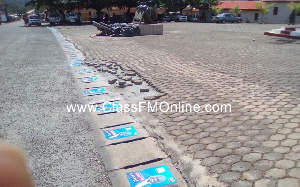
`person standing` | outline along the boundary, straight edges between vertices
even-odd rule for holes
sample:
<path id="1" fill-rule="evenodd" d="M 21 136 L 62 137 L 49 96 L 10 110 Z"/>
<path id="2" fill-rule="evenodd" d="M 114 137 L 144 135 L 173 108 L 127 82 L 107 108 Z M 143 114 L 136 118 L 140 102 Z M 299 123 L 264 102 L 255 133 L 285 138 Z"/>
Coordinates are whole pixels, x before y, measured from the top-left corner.
<path id="1" fill-rule="evenodd" d="M 98 17 L 97 13 L 94 13 L 93 17 L 95 22 L 97 22 L 98 18 Z"/>
<path id="2" fill-rule="evenodd" d="M 293 26 L 295 23 L 296 15 L 295 10 L 293 10 L 289 17 L 289 21 L 288 25 L 292 24 Z"/>

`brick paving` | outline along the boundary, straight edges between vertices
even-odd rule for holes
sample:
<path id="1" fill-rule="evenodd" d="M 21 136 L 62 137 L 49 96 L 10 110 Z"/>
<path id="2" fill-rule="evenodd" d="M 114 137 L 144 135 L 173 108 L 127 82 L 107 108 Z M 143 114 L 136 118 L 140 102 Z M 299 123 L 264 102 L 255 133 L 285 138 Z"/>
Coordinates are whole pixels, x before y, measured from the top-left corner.
<path id="1" fill-rule="evenodd" d="M 196 160 L 201 160 L 201 165 L 206 167 L 211 174 L 217 174 L 217 179 L 229 186 L 283 186 L 296 187 L 300 186 L 300 57 L 300 40 L 294 40 L 264 36 L 262 32 L 277 28 L 282 25 L 229 24 L 168 23 L 164 23 L 164 35 L 126 38 L 98 37 L 91 38 L 98 32 L 94 26 L 71 27 L 58 27 L 59 31 L 79 47 L 88 58 L 97 60 L 102 59 L 113 60 L 125 68 L 135 70 L 155 89 L 167 94 L 154 101 L 167 101 L 171 103 L 185 102 L 201 104 L 228 103 L 232 105 L 232 113 L 152 113 L 164 127 L 167 133 L 187 155 Z"/>

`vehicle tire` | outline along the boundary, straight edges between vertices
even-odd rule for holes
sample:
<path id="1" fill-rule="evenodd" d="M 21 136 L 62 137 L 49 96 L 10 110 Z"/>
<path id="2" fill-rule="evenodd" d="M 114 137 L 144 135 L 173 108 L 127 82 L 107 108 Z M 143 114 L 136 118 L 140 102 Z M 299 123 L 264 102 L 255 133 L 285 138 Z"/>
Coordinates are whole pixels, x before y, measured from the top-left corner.
<path id="1" fill-rule="evenodd" d="M 55 24 L 52 22 L 50 22 L 50 26 L 53 26 Z"/>
<path id="2" fill-rule="evenodd" d="M 226 23 L 226 20 L 224 19 L 223 18 L 222 23 Z"/>
<path id="3" fill-rule="evenodd" d="M 178 17 L 175 21 L 175 22 L 179 22 L 179 21 Z"/>

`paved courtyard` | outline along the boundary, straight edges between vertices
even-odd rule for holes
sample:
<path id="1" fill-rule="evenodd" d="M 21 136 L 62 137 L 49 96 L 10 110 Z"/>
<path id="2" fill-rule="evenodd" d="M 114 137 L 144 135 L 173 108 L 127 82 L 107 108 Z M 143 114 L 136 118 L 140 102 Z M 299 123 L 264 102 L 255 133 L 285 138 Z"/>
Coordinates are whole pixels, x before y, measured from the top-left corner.
<path id="1" fill-rule="evenodd" d="M 94 26 L 77 26 L 55 27 L 85 54 L 87 58 L 96 62 L 104 59 L 113 60 L 125 68 L 134 70 L 140 74 L 152 87 L 166 95 L 153 101 L 166 101 L 172 103 L 184 102 L 194 104 L 223 104 L 230 103 L 232 107 L 232 112 L 204 113 L 151 113 L 152 117 L 158 119 L 159 123 L 150 125 L 163 127 L 166 136 L 174 140 L 181 151 L 181 155 L 200 162 L 200 165 L 205 167 L 208 173 L 227 186 L 283 186 L 296 187 L 300 186 L 300 61 L 300 40 L 294 40 L 264 36 L 263 32 L 275 28 L 279 28 L 283 25 L 233 24 L 164 23 L 164 35 L 126 38 L 98 37 L 91 37 L 99 32 Z M 148 126 L 147 121 L 143 123 Z"/>

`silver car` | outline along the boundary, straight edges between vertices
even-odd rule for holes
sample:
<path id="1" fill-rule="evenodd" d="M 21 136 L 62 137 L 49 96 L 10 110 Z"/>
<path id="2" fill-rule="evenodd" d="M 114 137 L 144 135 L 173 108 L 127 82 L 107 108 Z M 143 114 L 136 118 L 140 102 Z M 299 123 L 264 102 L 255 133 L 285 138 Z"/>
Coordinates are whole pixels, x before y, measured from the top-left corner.
<path id="1" fill-rule="evenodd" d="M 218 14 L 218 15 L 213 17 L 212 20 L 212 21 L 216 23 L 221 22 L 225 23 L 226 22 L 232 22 L 232 23 L 236 22 L 241 23 L 243 20 L 239 17 L 237 17 L 230 13 L 221 13 L 223 14 Z"/>

